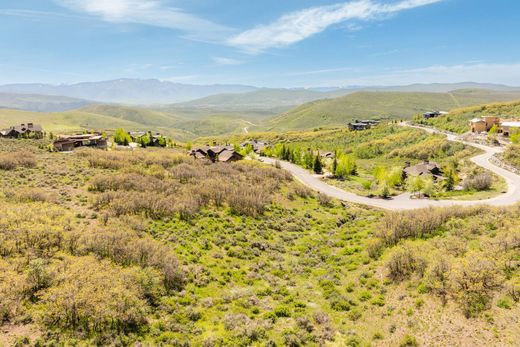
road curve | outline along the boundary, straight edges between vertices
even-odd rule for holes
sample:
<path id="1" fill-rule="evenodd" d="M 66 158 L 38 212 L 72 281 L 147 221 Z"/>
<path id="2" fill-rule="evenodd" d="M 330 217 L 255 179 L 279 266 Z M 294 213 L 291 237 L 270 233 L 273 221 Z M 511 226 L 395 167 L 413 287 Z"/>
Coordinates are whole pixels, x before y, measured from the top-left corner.
<path id="1" fill-rule="evenodd" d="M 471 206 L 487 205 L 494 206 L 506 206 L 513 205 L 520 201 L 520 176 L 493 164 L 489 161 L 494 155 L 503 151 L 503 148 L 492 147 L 484 145 L 472 143 L 461 140 L 456 136 L 451 134 L 445 134 L 433 129 L 405 124 L 401 125 L 420 129 L 432 133 L 438 133 L 446 135 L 449 141 L 460 142 L 483 150 L 484 154 L 478 155 L 470 159 L 476 164 L 502 177 L 507 182 L 508 192 L 493 198 L 482 200 L 469 200 L 465 201 L 451 200 L 412 199 L 410 193 L 404 193 L 390 199 L 368 198 L 351 193 L 330 185 L 315 177 L 305 169 L 289 162 L 279 161 L 282 168 L 288 171 L 297 179 L 307 186 L 317 191 L 336 199 L 393 211 L 410 210 L 432 207 Z M 262 157 L 261 160 L 266 163 L 274 165 L 277 160 L 272 158 Z"/>

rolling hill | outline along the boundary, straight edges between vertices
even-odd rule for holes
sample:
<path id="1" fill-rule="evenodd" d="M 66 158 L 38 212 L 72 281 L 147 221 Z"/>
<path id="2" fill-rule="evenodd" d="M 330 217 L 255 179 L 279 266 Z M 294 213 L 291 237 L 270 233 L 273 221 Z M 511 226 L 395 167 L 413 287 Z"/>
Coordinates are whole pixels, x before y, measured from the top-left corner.
<path id="1" fill-rule="evenodd" d="M 466 107 L 452 110 L 449 114 L 428 120 L 419 118 L 414 121 L 419 124 L 429 125 L 437 127 L 437 128 L 461 134 L 469 131 L 469 121 L 474 118 L 478 118 L 486 115 L 490 115 L 506 117 L 517 118 L 520 116 L 520 101 L 513 101 L 515 102 L 499 103 L 493 103 L 485 105 Z"/>
<path id="2" fill-rule="evenodd" d="M 31 122 L 41 124 L 46 132 L 61 133 L 65 133 L 78 132 L 86 130 L 112 131 L 118 128 L 123 128 L 128 131 L 135 130 L 146 130 L 159 131 L 169 136 L 171 136 L 177 141 L 186 141 L 198 136 L 171 126 L 163 126 L 139 123 L 135 120 L 128 118 L 88 112 L 88 110 L 79 110 L 51 113 L 23 111 L 19 110 L 0 109 L 0 128 L 4 128 L 15 124 Z"/>
<path id="3" fill-rule="evenodd" d="M 215 95 L 180 104 L 170 105 L 176 109 L 206 109 L 223 111 L 261 112 L 270 112 L 277 113 L 285 111 L 304 103 L 320 99 L 331 98 L 347 94 L 348 91 L 341 89 L 335 91 L 327 92 L 314 91 L 306 89 L 270 89 L 266 88 L 251 92 L 238 94 L 223 94 Z"/>
<path id="4" fill-rule="evenodd" d="M 0 108 L 15 109 L 38 112 L 61 112 L 79 108 L 91 104 L 90 101 L 68 97 L 30 94 L 0 93 Z"/>
<path id="5" fill-rule="evenodd" d="M 391 92 L 358 92 L 341 97 L 327 100 L 320 100 L 304 104 L 288 112 L 271 119 L 264 124 L 265 130 L 275 130 L 308 129 L 317 127 L 338 126 L 357 119 L 376 118 L 409 118 L 418 113 L 434 110 L 449 110 L 462 107 L 500 101 L 508 101 L 520 99 L 520 91 L 496 91 L 472 89 L 464 89 L 447 93 Z"/>

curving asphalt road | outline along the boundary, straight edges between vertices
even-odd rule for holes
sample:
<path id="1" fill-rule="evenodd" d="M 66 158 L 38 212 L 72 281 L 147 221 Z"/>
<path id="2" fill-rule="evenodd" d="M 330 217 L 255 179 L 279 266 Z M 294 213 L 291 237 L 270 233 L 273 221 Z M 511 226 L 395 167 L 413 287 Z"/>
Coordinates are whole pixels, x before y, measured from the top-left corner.
<path id="1" fill-rule="evenodd" d="M 483 150 L 484 154 L 475 156 L 471 160 L 478 165 L 504 178 L 507 183 L 508 188 L 508 192 L 493 198 L 482 200 L 469 200 L 465 201 L 449 200 L 412 199 L 410 193 L 404 193 L 391 199 L 382 199 L 359 196 L 328 184 L 310 174 L 307 170 L 289 162 L 279 161 L 282 168 L 288 171 L 297 179 L 310 188 L 334 198 L 341 200 L 393 211 L 410 210 L 432 207 L 471 206 L 485 205 L 496 206 L 506 206 L 513 205 L 520 201 L 520 176 L 497 166 L 491 163 L 489 159 L 498 153 L 502 152 L 503 148 L 492 147 L 484 145 L 467 142 L 460 139 L 456 136 L 451 134 L 446 134 L 436 130 L 402 123 L 401 125 L 420 129 L 432 133 L 438 133 L 446 135 L 449 141 L 460 142 Z M 262 157 L 263 162 L 274 165 L 277 160 L 272 158 Z"/>

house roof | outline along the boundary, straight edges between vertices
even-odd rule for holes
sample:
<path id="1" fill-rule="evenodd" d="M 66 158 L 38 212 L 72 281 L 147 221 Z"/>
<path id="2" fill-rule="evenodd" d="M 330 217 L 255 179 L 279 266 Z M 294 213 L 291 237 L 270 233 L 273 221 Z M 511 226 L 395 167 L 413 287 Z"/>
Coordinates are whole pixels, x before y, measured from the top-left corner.
<path id="1" fill-rule="evenodd" d="M 28 123 L 27 124 L 23 123 L 23 124 L 12 126 L 10 128 L 2 130 L 1 133 L 3 136 L 7 135 L 13 131 L 19 133 L 19 134 L 23 134 L 29 131 L 34 132 L 41 132 L 44 130 L 43 129 L 40 124 Z"/>
<path id="2" fill-rule="evenodd" d="M 470 121 L 472 123 L 485 123 L 485 121 L 479 118 L 475 118 Z"/>
<path id="3" fill-rule="evenodd" d="M 520 127 L 520 121 L 505 121 L 507 122 L 503 122 L 502 121 L 501 126 L 510 127 Z"/>
<path id="4" fill-rule="evenodd" d="M 434 162 L 425 162 L 412 166 L 411 166 L 404 169 L 404 171 L 407 175 L 416 176 L 431 174 L 435 171 L 440 171 L 440 168 L 438 164 Z"/>
<path id="5" fill-rule="evenodd" d="M 230 150 L 226 149 L 220 153 L 218 159 L 218 160 L 222 162 L 226 162 L 230 160 L 230 159 L 234 157 L 238 159 L 242 159 L 243 157 L 242 155 L 237 152 L 233 150 Z"/>

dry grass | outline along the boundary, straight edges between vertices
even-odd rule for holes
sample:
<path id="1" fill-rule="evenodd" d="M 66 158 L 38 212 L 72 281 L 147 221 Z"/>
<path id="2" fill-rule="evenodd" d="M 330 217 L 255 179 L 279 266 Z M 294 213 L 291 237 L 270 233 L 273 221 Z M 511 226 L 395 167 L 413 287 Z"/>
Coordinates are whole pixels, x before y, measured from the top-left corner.
<path id="1" fill-rule="evenodd" d="M 32 168 L 36 167 L 37 163 L 36 158 L 33 153 L 23 151 L 19 151 L 21 152 L 0 153 L 0 170 L 14 170 L 19 167 L 28 168 Z"/>
<path id="2" fill-rule="evenodd" d="M 146 160 L 139 160 L 131 153 L 106 153 L 94 155 L 84 151 L 91 165 L 96 166 L 100 163 L 111 162 L 111 169 L 117 168 L 122 172 L 116 175 L 108 174 L 95 177 L 90 183 L 90 190 L 101 193 L 95 201 L 95 207 L 99 209 L 108 208 L 113 215 L 118 216 L 129 214 L 143 214 L 152 218 L 172 217 L 177 216 L 184 220 L 189 220 L 203 208 L 212 205 L 218 206 L 227 205 L 233 213 L 255 217 L 263 213 L 265 207 L 271 203 L 273 194 L 282 184 L 293 180 L 286 171 L 244 163 L 225 164 L 219 163 L 212 165 L 186 157 L 172 156 L 151 157 Z"/>

